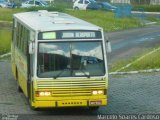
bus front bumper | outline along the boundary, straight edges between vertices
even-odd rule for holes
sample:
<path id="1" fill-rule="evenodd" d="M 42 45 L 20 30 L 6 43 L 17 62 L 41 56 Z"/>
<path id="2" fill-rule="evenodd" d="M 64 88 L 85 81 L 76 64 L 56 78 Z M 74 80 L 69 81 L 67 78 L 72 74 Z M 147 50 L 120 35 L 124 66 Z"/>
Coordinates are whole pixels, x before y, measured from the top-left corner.
<path id="1" fill-rule="evenodd" d="M 38 101 L 32 102 L 32 106 L 35 108 L 48 108 L 63 107 L 87 107 L 102 106 L 106 106 L 107 104 L 107 99 L 93 99 L 89 100 L 69 100 L 53 101 Z"/>

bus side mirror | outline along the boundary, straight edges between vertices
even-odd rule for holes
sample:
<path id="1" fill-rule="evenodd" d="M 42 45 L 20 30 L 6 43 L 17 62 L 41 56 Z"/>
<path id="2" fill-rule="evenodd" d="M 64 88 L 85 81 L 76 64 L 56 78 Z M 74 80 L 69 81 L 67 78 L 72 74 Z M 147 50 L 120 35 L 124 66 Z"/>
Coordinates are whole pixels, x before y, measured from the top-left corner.
<path id="1" fill-rule="evenodd" d="M 33 54 L 34 52 L 34 46 L 33 42 L 30 42 L 29 45 L 29 54 Z"/>
<path id="2" fill-rule="evenodd" d="M 107 53 L 111 53 L 112 52 L 111 43 L 108 41 L 106 41 L 106 49 Z"/>

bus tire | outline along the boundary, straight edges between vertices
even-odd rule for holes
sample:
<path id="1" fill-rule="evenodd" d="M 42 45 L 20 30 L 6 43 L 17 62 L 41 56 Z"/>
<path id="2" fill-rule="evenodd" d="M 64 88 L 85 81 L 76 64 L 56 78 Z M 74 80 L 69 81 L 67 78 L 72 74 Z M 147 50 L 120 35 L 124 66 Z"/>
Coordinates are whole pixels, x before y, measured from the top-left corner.
<path id="1" fill-rule="evenodd" d="M 33 106 L 32 107 L 31 99 L 28 98 L 28 102 L 30 109 L 34 111 L 38 111 L 40 109 L 38 108 L 37 108 Z"/>
<path id="2" fill-rule="evenodd" d="M 89 110 L 97 111 L 99 108 L 99 106 L 95 106 L 93 107 L 89 107 Z"/>
<path id="3" fill-rule="evenodd" d="M 31 110 L 36 111 L 40 110 L 38 109 L 40 108 L 36 108 L 32 106 L 30 105 L 32 104 L 29 105 Z"/>
<path id="4" fill-rule="evenodd" d="M 19 79 L 18 75 L 18 71 L 16 67 L 16 74 L 17 86 L 17 91 L 21 93 L 22 91 L 21 87 L 20 87 L 18 79 Z"/>
<path id="5" fill-rule="evenodd" d="M 21 93 L 22 93 L 22 90 L 20 86 L 19 85 L 18 83 L 17 91 Z"/>

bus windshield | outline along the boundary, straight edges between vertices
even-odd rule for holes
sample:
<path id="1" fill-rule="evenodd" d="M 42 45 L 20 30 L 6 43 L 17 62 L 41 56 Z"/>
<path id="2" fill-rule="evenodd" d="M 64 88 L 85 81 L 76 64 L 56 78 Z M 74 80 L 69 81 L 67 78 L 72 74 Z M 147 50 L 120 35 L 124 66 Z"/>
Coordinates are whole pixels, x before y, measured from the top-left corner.
<path id="1" fill-rule="evenodd" d="M 38 57 L 38 67 L 37 72 L 38 77 L 43 78 L 48 78 L 67 77 L 76 77 L 89 76 L 87 77 L 94 76 L 101 76 L 105 74 L 104 60 L 103 55 L 102 42 L 100 41 L 94 41 L 96 42 L 91 41 L 93 42 L 40 42 L 39 44 Z"/>

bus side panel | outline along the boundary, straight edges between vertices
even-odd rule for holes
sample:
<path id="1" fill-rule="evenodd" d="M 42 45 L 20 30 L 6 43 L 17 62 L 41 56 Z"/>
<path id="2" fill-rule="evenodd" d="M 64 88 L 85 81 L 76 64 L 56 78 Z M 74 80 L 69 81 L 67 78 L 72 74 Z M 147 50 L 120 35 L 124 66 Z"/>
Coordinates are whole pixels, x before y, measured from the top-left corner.
<path id="1" fill-rule="evenodd" d="M 12 31 L 12 35 L 11 48 L 11 63 L 12 73 L 15 79 L 16 80 L 17 80 L 16 77 L 16 69 L 15 56 L 15 38 L 16 40 L 15 33 L 15 20 L 13 20 L 13 24 L 12 28 L 13 26 Z"/>
<path id="2" fill-rule="evenodd" d="M 14 58 L 15 53 L 14 50 L 15 49 L 13 45 L 13 43 L 11 43 L 11 63 L 12 73 L 13 75 L 15 80 L 17 80 L 16 77 L 16 69 L 15 58 L 14 60 L 15 56 Z"/>
<path id="3" fill-rule="evenodd" d="M 15 58 L 17 69 L 18 78 L 18 82 L 24 93 L 26 97 L 28 97 L 27 86 L 27 61 L 25 57 L 24 58 L 23 54 L 20 53 L 18 49 L 15 49 Z"/>

